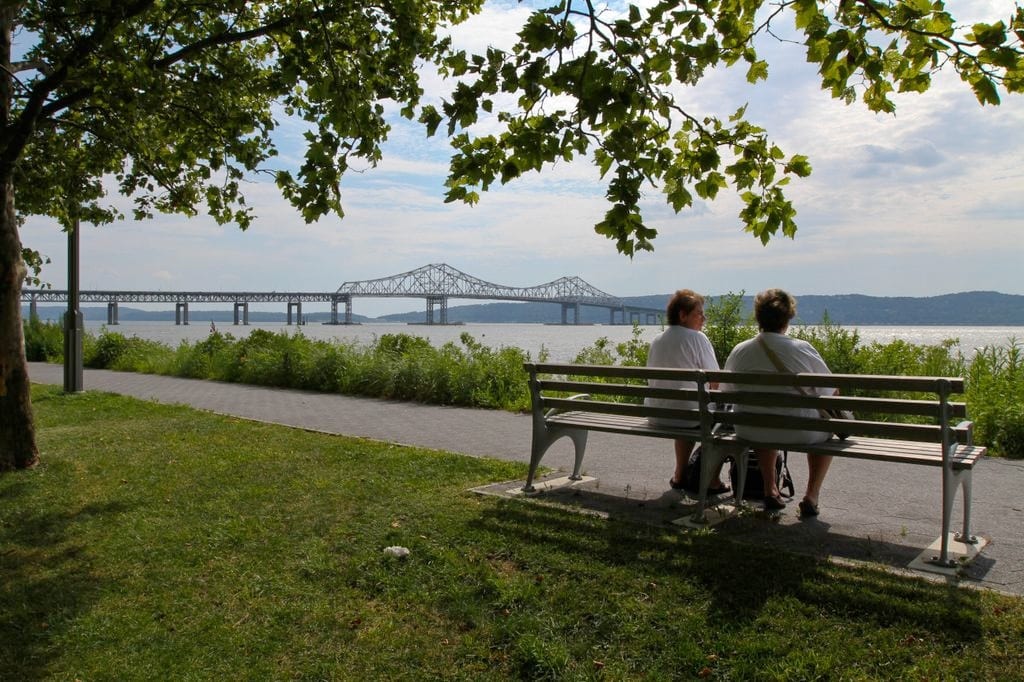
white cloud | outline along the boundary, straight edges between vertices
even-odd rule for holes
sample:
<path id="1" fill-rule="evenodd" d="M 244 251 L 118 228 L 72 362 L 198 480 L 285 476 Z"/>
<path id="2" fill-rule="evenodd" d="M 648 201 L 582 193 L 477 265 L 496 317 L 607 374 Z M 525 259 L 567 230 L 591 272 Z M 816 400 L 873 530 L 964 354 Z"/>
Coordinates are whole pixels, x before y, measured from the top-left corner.
<path id="1" fill-rule="evenodd" d="M 896 115 L 875 115 L 859 103 L 847 107 L 822 91 L 800 45 L 767 43 L 761 48 L 772 61 L 769 82 L 750 87 L 740 72 L 712 74 L 697 88 L 679 90 L 681 101 L 695 111 L 726 116 L 746 102 L 751 121 L 763 126 L 788 154 L 807 154 L 815 171 L 810 178 L 794 180 L 787 191 L 798 209 L 799 231 L 795 240 L 779 237 L 766 247 L 741 229 L 738 200 L 731 192 L 675 215 L 657 190 L 647 190 L 646 218 L 659 231 L 654 252 L 626 258 L 592 229 L 607 209 L 597 172 L 586 160 L 560 164 L 485 193 L 476 207 L 442 202 L 449 150 L 444 137 L 427 139 L 419 125 L 396 119 L 380 165 L 346 175 L 342 187 L 346 218 L 326 217 L 308 226 L 268 182 L 247 186 L 247 198 L 260 217 L 246 234 L 206 218 L 161 217 L 145 223 L 127 222 L 85 230 L 82 238 L 83 288 L 328 291 L 345 281 L 382 277 L 442 261 L 488 281 L 519 286 L 537 284 L 574 274 L 616 296 L 664 293 L 686 285 L 711 294 L 783 285 L 796 293 L 860 293 L 880 295 L 922 295 L 980 288 L 1023 294 L 1024 241 L 1018 237 L 1024 222 L 1024 174 L 1018 161 L 1024 154 L 1024 100 L 1008 95 L 1001 107 L 981 107 L 954 74 L 943 74 L 925 95 L 898 96 Z M 509 45 L 532 4 L 490 3 L 482 14 L 454 30 L 457 41 L 471 49 Z M 22 233 L 22 241 L 54 259 L 43 276 L 63 288 L 65 237 L 49 220 L 32 219 Z M 1007 2 L 966 3 L 973 20 L 1008 14 Z M 366 314 L 418 308 L 414 301 L 366 302 L 358 310 Z M 303 124 L 286 121 L 281 133 L 298 140 Z M 288 146 L 281 157 L 294 163 L 302 153 Z M 424 75 L 429 96 L 438 89 L 436 77 Z"/>

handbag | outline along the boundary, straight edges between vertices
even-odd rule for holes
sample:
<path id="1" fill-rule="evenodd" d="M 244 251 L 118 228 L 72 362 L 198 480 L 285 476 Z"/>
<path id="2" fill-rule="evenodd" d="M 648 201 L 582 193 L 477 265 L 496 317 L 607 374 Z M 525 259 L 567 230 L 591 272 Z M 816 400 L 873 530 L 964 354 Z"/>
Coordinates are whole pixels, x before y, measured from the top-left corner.
<path id="1" fill-rule="evenodd" d="M 762 500 L 765 496 L 765 483 L 759 466 L 757 454 L 750 448 L 747 452 L 747 468 L 743 495 L 744 499 Z M 775 470 L 776 484 L 781 496 L 791 499 L 795 494 L 795 488 L 793 480 L 788 468 L 788 454 L 787 450 L 782 450 L 776 460 Z M 738 490 L 738 467 L 734 461 L 730 471 L 730 480 L 733 491 Z"/>
<path id="2" fill-rule="evenodd" d="M 757 337 L 760 345 L 769 359 L 779 372 L 792 374 L 773 350 L 768 345 L 764 340 L 762 336 Z M 852 411 L 834 408 L 830 409 L 819 408 L 819 412 L 820 416 L 826 419 L 852 420 L 856 418 Z M 849 433 L 834 432 L 834 435 L 841 441 L 845 440 L 849 437 Z M 797 390 L 801 393 L 808 396 L 814 395 L 803 387 L 797 386 Z"/>

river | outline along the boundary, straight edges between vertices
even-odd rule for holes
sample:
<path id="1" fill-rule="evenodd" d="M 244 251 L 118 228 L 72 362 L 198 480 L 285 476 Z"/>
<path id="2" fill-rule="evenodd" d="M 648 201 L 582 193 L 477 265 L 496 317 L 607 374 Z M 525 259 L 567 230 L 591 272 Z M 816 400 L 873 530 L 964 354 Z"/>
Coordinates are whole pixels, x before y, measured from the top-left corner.
<path id="1" fill-rule="evenodd" d="M 403 333 L 424 337 L 437 347 L 451 340 L 458 342 L 461 335 L 466 332 L 485 345 L 494 348 L 505 346 L 518 347 L 530 353 L 531 358 L 536 359 L 542 348 L 547 350 L 550 361 L 570 361 L 581 350 L 603 336 L 613 343 L 629 340 L 633 334 L 631 326 L 515 324 L 471 324 L 443 326 L 438 325 L 374 324 L 344 326 L 309 324 L 299 327 L 276 323 L 261 323 L 248 326 L 236 326 L 229 323 L 217 323 L 218 331 L 231 334 L 237 338 L 246 336 L 254 329 L 293 333 L 300 329 L 305 336 L 314 339 L 353 341 L 357 343 L 371 343 L 381 335 Z M 862 343 L 886 343 L 898 339 L 917 344 L 934 345 L 949 339 L 957 339 L 959 350 L 969 358 L 977 348 L 990 345 L 1007 345 L 1013 341 L 1024 343 L 1024 326 L 866 326 L 852 327 L 858 331 Z M 125 322 L 107 329 L 126 335 L 163 342 L 175 348 L 183 339 L 193 342 L 207 338 L 211 325 L 197 320 L 189 325 L 176 325 L 171 322 Z M 661 326 L 641 326 L 643 340 L 648 341 L 661 331 Z M 101 322 L 87 321 L 87 331 L 97 333 L 105 326 Z"/>

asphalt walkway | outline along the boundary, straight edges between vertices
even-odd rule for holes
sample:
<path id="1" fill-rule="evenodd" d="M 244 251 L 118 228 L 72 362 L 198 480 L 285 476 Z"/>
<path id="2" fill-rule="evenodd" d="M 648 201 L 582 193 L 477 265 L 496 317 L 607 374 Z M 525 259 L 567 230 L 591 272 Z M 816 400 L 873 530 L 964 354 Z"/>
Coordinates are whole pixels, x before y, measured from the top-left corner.
<path id="1" fill-rule="evenodd" d="M 794 501 L 780 517 L 769 519 L 760 514 L 748 514 L 716 524 L 715 531 L 750 544 L 753 552 L 775 547 L 840 559 L 874 562 L 895 569 L 1024 596 L 1024 462 L 988 457 L 974 469 L 972 531 L 982 539 L 982 550 L 953 576 L 932 571 L 921 572 L 921 558 L 930 556 L 941 532 L 940 472 L 932 468 L 836 458 L 825 483 L 821 501 L 822 515 L 815 520 L 799 520 Z M 85 370 L 84 389 L 110 392 L 166 403 L 183 404 L 217 413 L 319 431 L 528 463 L 532 427 L 529 416 L 498 411 L 439 406 L 102 370 Z M 664 440 L 591 433 L 583 469 L 586 481 L 569 487 L 551 487 L 541 497 L 625 519 L 656 524 L 680 523 L 692 508 L 692 501 L 668 488 L 672 459 L 670 442 Z M 550 449 L 542 464 L 557 471 L 546 480 L 564 477 L 574 463 L 571 444 L 565 438 Z M 32 382 L 63 385 L 63 370 L 60 365 L 29 363 Z M 799 492 L 807 478 L 803 455 L 793 454 L 789 464 Z M 523 482 L 506 482 L 487 487 L 490 493 L 515 496 Z M 953 530 L 958 530 L 962 510 L 958 499 Z"/>

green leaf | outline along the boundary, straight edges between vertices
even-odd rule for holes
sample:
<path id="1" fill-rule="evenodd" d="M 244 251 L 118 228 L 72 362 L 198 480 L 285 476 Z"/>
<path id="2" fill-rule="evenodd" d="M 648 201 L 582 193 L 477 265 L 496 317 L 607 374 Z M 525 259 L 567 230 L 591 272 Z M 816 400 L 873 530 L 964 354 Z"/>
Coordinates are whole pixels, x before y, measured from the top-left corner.
<path id="1" fill-rule="evenodd" d="M 755 83 L 760 80 L 766 80 L 768 76 L 768 66 L 767 62 L 762 60 L 752 63 L 748 69 L 746 77 L 748 82 Z"/>
<path id="2" fill-rule="evenodd" d="M 990 78 L 980 75 L 971 80 L 971 85 L 977 99 L 983 105 L 987 104 L 1000 105 L 1000 98 L 995 84 Z"/>

